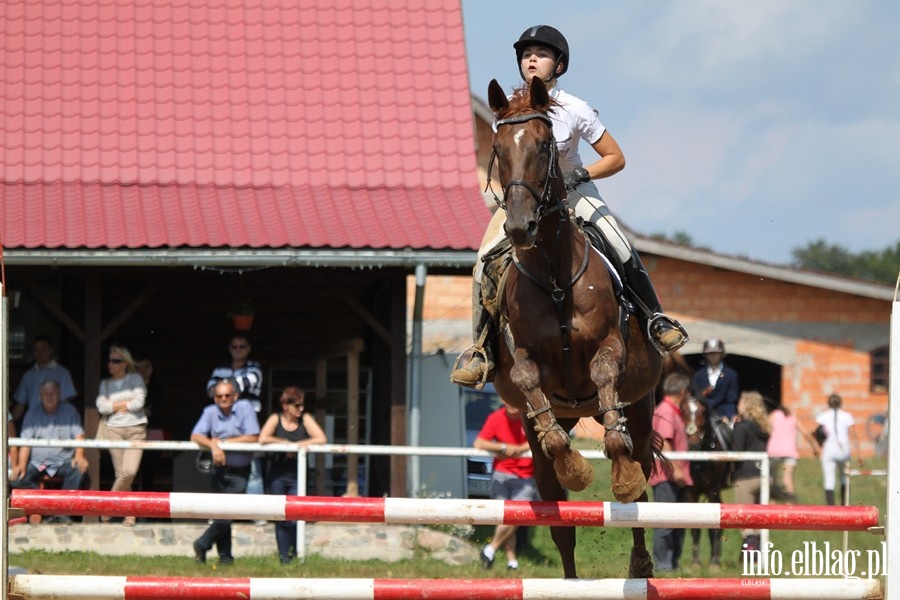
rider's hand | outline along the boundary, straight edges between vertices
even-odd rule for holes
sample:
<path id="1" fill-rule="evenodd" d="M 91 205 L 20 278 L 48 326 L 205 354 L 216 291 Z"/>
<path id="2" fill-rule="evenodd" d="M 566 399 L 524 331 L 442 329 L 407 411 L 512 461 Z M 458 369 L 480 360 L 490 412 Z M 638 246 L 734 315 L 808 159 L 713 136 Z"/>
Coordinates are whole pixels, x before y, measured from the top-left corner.
<path id="1" fill-rule="evenodd" d="M 590 174 L 584 167 L 576 167 L 574 170 L 566 174 L 564 178 L 566 189 L 568 191 L 575 189 L 577 186 L 590 180 Z"/>

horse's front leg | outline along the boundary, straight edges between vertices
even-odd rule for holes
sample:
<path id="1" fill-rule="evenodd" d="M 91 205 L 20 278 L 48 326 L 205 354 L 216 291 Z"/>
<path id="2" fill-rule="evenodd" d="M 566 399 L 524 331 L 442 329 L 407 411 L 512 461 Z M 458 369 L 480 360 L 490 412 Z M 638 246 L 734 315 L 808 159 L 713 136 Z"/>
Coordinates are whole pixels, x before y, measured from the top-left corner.
<path id="1" fill-rule="evenodd" d="M 588 487 L 593 480 L 593 470 L 587 460 L 576 450 L 571 449 L 568 433 L 557 422 L 549 401 L 541 389 L 540 371 L 536 363 L 530 358 L 525 350 L 517 349 L 514 355 L 515 364 L 510 371 L 510 379 L 522 392 L 526 399 L 528 411 L 527 415 L 537 433 L 536 440 L 543 455 L 553 461 L 553 468 L 560 483 L 566 488 L 573 491 L 580 491 Z"/>
<path id="2" fill-rule="evenodd" d="M 601 414 L 599 420 L 605 429 L 604 440 L 604 452 L 612 462 L 611 472 L 612 492 L 618 501 L 624 503 L 633 502 L 645 492 L 646 480 L 641 464 L 632 457 L 634 442 L 625 424 L 624 407 L 618 403 L 617 389 L 624 349 L 619 340 L 613 340 L 602 346 L 591 362 L 591 378 L 597 389 Z"/>

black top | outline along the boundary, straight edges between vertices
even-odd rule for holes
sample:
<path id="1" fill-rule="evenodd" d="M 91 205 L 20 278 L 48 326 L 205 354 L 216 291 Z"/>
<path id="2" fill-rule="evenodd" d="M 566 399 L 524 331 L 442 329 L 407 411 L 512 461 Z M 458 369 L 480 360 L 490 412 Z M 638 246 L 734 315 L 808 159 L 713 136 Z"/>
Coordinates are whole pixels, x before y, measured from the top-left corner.
<path id="1" fill-rule="evenodd" d="M 758 424 L 753 421 L 738 421 L 734 426 L 732 451 L 761 452 L 766 452 L 769 435 L 761 430 Z M 758 461 L 742 461 L 737 463 L 734 474 L 734 479 L 758 478 L 760 474 L 760 467 Z"/>
<path id="2" fill-rule="evenodd" d="M 284 475 L 296 475 L 297 471 L 297 456 L 280 452 L 271 454 L 271 468 L 269 476 L 274 477 Z M 297 430 L 289 431 L 283 427 L 280 414 L 279 416 L 274 434 L 278 438 L 286 439 L 292 442 L 297 442 L 311 438 L 303 425 L 302 416 L 299 420 Z"/>

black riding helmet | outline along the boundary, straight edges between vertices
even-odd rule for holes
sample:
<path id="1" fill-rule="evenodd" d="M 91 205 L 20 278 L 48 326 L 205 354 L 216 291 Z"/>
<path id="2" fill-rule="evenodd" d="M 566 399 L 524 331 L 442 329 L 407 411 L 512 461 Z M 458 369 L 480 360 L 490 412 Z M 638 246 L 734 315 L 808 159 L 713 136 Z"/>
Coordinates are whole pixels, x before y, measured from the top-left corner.
<path id="1" fill-rule="evenodd" d="M 550 79 L 560 76 L 567 71 L 569 64 L 569 48 L 566 38 L 556 28 L 546 25 L 537 25 L 526 30 L 513 45 L 516 51 L 517 65 L 520 75 L 524 79 L 521 69 L 522 56 L 526 47 L 533 45 L 546 46 L 555 52 L 556 58 Z M 561 73 L 556 73 L 557 66 L 562 62 L 563 66 Z"/>

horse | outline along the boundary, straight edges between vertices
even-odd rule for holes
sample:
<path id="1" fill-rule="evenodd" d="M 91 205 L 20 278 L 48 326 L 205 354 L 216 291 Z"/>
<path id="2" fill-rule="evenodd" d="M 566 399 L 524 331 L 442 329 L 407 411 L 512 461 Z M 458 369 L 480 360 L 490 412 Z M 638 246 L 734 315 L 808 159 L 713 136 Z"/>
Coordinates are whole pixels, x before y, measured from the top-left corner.
<path id="1" fill-rule="evenodd" d="M 680 411 L 685 424 L 690 451 L 726 451 L 730 449 L 727 437 L 721 428 L 728 428 L 725 424 L 709 419 L 706 406 L 703 402 L 689 395 L 681 402 Z M 685 491 L 685 502 L 698 502 L 705 497 L 709 503 L 721 503 L 721 489 L 728 487 L 727 483 L 733 463 L 702 461 L 690 461 L 692 484 Z M 722 529 L 709 529 L 710 551 L 710 567 L 716 567 L 720 564 Z M 692 565 L 700 566 L 700 529 L 691 529 L 692 549 Z"/>
<path id="2" fill-rule="evenodd" d="M 504 200 L 496 199 L 506 216 L 504 231 L 512 247 L 512 265 L 504 273 L 505 284 L 498 293 L 500 304 L 499 338 L 494 384 L 502 399 L 523 411 L 523 420 L 533 459 L 537 486 L 543 501 L 564 501 L 568 491 L 584 490 L 593 480 L 592 466 L 571 446 L 568 434 L 581 417 L 590 416 L 604 426 L 604 452 L 611 461 L 612 492 L 619 502 L 647 501 L 646 484 L 662 442 L 652 432 L 653 390 L 660 373 L 661 357 L 649 341 L 646 328 L 622 306 L 610 269 L 591 245 L 582 228 L 570 216 L 549 114 L 554 104 L 543 82 L 536 78 L 509 99 L 495 79 L 489 84 L 488 99 L 496 118 L 488 181 L 496 162 Z M 552 526 L 550 535 L 559 551 L 565 578 L 576 578 L 574 527 Z M 653 564 L 645 545 L 643 528 L 632 528 L 633 545 L 629 562 L 629 577 L 652 577 Z"/>

